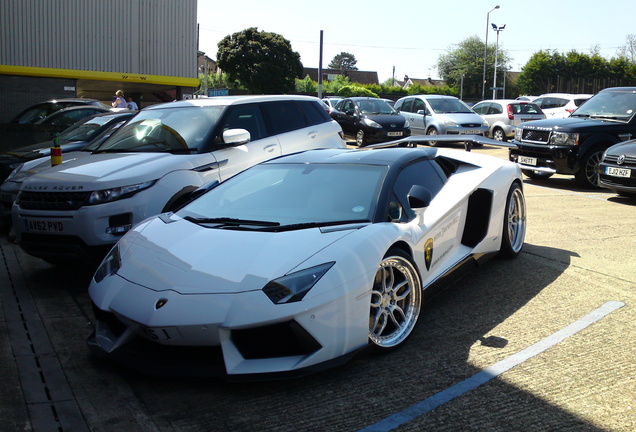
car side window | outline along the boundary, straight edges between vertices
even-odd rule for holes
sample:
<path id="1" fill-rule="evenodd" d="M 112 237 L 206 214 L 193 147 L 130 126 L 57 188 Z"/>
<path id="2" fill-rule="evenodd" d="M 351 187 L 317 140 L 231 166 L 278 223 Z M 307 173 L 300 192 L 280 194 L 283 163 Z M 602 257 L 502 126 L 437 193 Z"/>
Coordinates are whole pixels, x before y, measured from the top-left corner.
<path id="1" fill-rule="evenodd" d="M 400 110 L 406 112 L 413 112 L 412 109 L 413 99 L 407 99 L 402 102 L 402 104 Z"/>
<path id="2" fill-rule="evenodd" d="M 264 122 L 258 105 L 252 104 L 246 104 L 244 105 L 238 105 L 229 107 L 226 119 L 223 124 L 223 131 L 230 129 L 244 129 L 250 132 L 250 140 L 257 140 L 266 136 Z"/>
<path id="3" fill-rule="evenodd" d="M 306 101 L 299 101 L 298 104 L 301 108 L 305 114 L 309 121 L 309 125 L 315 125 L 324 123 L 329 122 L 331 118 L 325 109 L 320 106 L 318 102 Z"/>
<path id="4" fill-rule="evenodd" d="M 413 101 L 413 105 L 412 112 L 416 113 L 421 110 L 426 111 L 426 106 L 424 102 L 422 100 L 418 99 L 414 99 Z"/>
<path id="5" fill-rule="evenodd" d="M 501 105 L 496 103 L 494 103 L 489 107 L 488 114 L 502 114 L 503 112 L 503 110 Z"/>
<path id="6" fill-rule="evenodd" d="M 478 114 L 483 115 L 487 114 L 489 104 L 488 103 L 484 103 L 482 104 L 478 104 L 473 107 L 473 110 Z"/>
<path id="7" fill-rule="evenodd" d="M 295 104 L 294 101 L 283 101 L 281 102 L 269 102 L 262 105 L 265 113 L 265 118 L 272 134 L 279 134 L 303 128 L 309 125 L 305 116 L 298 105 Z"/>
<path id="8" fill-rule="evenodd" d="M 430 191 L 434 197 L 442 188 L 446 180 L 446 177 L 441 169 L 436 163 L 429 160 L 422 160 L 409 165 L 401 170 L 395 181 L 393 191 L 400 207 L 405 215 L 400 220 L 411 220 L 415 215 L 408 205 L 408 194 L 414 185 L 418 185 L 424 187 Z M 392 219 L 394 215 L 389 215 Z M 391 211 L 390 207 L 387 212 Z"/>

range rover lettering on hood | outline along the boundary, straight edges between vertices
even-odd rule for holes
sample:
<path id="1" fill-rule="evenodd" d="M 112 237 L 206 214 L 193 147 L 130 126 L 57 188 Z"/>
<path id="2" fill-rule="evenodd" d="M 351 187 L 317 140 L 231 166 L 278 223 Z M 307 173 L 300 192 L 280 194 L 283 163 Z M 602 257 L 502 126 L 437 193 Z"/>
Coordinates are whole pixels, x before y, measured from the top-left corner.
<path id="1" fill-rule="evenodd" d="M 23 188 L 30 191 L 80 191 L 84 190 L 84 186 L 80 185 L 32 185 L 26 184 Z"/>

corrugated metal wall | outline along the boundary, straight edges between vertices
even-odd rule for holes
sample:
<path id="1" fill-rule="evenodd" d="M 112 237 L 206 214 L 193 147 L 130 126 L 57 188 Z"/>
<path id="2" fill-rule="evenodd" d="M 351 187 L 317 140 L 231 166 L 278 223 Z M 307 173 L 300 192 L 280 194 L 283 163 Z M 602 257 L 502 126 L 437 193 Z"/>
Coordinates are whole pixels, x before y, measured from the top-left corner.
<path id="1" fill-rule="evenodd" d="M 197 76 L 196 16 L 197 0 L 0 0 L 0 64 L 5 65 L 156 75 L 192 78 Z"/>

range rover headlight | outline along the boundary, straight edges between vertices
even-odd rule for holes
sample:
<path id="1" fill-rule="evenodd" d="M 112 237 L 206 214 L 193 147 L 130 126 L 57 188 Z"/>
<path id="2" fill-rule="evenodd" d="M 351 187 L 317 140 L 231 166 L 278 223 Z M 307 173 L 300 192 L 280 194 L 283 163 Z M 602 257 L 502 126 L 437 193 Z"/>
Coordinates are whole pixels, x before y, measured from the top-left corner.
<path id="1" fill-rule="evenodd" d="M 110 251 L 104 259 L 98 268 L 94 276 L 95 283 L 99 283 L 107 277 L 116 274 L 119 269 L 121 265 L 121 261 L 119 249 L 119 246 L 116 244 Z"/>
<path id="2" fill-rule="evenodd" d="M 517 141 L 521 141 L 522 137 L 523 128 L 520 127 L 516 127 L 514 133 L 514 140 Z"/>
<path id="3" fill-rule="evenodd" d="M 329 262 L 317 266 L 286 275 L 270 282 L 263 288 L 263 292 L 267 295 L 274 304 L 285 304 L 300 301 L 313 287 L 321 278 L 336 262 Z"/>
<path id="4" fill-rule="evenodd" d="M 150 187 L 157 181 L 155 180 L 145 182 L 133 185 L 101 190 L 92 192 L 88 200 L 88 205 L 93 205 L 100 204 L 130 197 L 141 191 Z"/>
<path id="5" fill-rule="evenodd" d="M 579 133 L 552 132 L 550 139 L 550 144 L 554 145 L 569 146 L 574 146 L 579 144 Z"/>

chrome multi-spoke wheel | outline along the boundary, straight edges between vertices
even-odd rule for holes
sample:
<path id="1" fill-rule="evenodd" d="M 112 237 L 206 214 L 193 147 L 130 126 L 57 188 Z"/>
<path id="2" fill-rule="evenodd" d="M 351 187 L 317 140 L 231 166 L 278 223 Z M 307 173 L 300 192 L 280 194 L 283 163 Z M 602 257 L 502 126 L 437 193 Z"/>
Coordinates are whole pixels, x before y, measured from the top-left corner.
<path id="1" fill-rule="evenodd" d="M 525 198 L 521 186 L 515 182 L 511 187 L 508 194 L 507 202 L 505 211 L 501 250 L 500 255 L 507 258 L 511 258 L 517 256 L 520 252 L 523 246 L 525 240 L 526 226 L 526 211 Z"/>
<path id="2" fill-rule="evenodd" d="M 391 249 L 380 264 L 375 277 L 372 289 L 369 322 L 369 336 L 371 343 L 381 349 L 388 349 L 395 348 L 405 341 L 413 329 L 419 316 L 422 300 L 422 290 L 420 278 L 415 266 L 409 256 L 401 250 Z"/>

